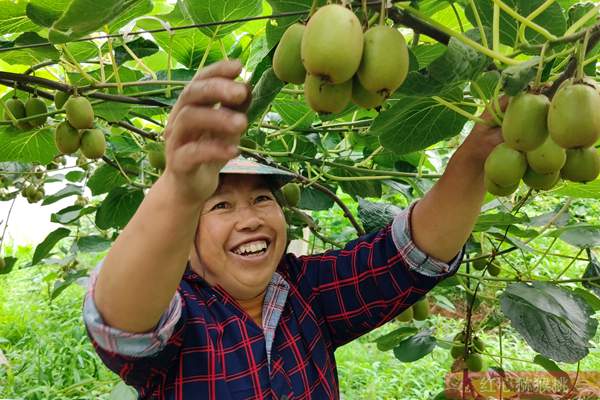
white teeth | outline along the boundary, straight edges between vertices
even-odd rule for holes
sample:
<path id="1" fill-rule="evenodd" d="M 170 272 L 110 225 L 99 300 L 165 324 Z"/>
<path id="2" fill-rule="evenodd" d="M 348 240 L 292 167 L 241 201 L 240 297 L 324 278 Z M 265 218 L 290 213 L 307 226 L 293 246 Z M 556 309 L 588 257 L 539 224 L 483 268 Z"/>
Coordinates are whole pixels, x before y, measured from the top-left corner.
<path id="1" fill-rule="evenodd" d="M 264 240 L 257 240 L 259 241 L 255 241 L 243 244 L 240 246 L 234 249 L 233 252 L 239 255 L 241 255 L 245 253 L 253 253 L 261 251 L 266 250 L 267 246 L 267 242 Z"/>

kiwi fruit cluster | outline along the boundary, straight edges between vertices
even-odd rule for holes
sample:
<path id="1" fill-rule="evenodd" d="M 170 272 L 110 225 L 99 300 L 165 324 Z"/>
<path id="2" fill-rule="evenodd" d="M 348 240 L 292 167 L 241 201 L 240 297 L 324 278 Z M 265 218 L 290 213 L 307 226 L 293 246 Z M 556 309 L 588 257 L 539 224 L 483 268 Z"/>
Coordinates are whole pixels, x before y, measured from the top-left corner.
<path id="1" fill-rule="evenodd" d="M 396 320 L 400 322 L 410 322 L 414 319 L 420 321 L 426 320 L 430 315 L 430 305 L 427 296 L 426 296 L 421 299 L 406 309 L 396 317 Z"/>
<path id="2" fill-rule="evenodd" d="M 70 96 L 62 92 L 58 92 L 55 96 L 55 106 L 59 109 L 64 107 L 66 119 L 58 124 L 55 129 L 55 145 L 62 154 L 72 154 L 79 150 L 87 159 L 95 159 L 100 158 L 105 154 L 106 148 L 106 142 L 103 130 L 93 127 L 94 117 L 94 111 L 88 99 L 82 96 Z"/>
<path id="3" fill-rule="evenodd" d="M 480 271 L 484 270 L 487 265 L 487 272 L 492 276 L 497 276 L 501 273 L 501 268 L 497 260 L 492 260 L 490 263 L 487 258 L 479 258 L 483 255 L 479 254 L 474 257 L 475 258 L 472 262 L 472 265 L 475 270 Z"/>
<path id="4" fill-rule="evenodd" d="M 10 116 L 8 112 L 9 111 L 15 119 L 20 120 L 20 119 L 33 117 L 25 121 L 21 121 L 13 122 L 14 126 L 22 130 L 27 130 L 39 127 L 46 123 L 48 110 L 45 102 L 36 95 L 32 96 L 25 103 L 15 95 L 5 102 L 6 109 L 4 111 L 4 120 L 9 121 L 13 120 Z"/>
<path id="5" fill-rule="evenodd" d="M 373 26 L 364 32 L 358 17 L 346 7 L 335 4 L 329 4 L 320 8 L 311 16 L 306 25 L 299 23 L 292 24 L 284 33 L 274 53 L 273 69 L 277 77 L 284 82 L 296 84 L 304 84 L 304 95 L 309 106 L 315 111 L 322 113 L 339 113 L 352 101 L 357 105 L 364 108 L 377 108 L 404 82 L 408 72 L 409 58 L 406 42 L 402 34 L 395 28 L 384 25 Z"/>
<path id="6" fill-rule="evenodd" d="M 37 186 L 32 184 L 28 184 L 22 188 L 21 193 L 31 204 L 36 203 L 40 201 L 44 198 L 45 193 L 43 188 L 41 185 Z"/>
<path id="7" fill-rule="evenodd" d="M 459 332 L 453 339 L 454 344 L 450 351 L 451 355 L 454 359 L 463 359 L 468 370 L 472 372 L 481 372 L 484 368 L 485 363 L 481 354 L 485 351 L 485 342 L 477 336 L 474 336 L 468 346 L 465 346 L 466 336 L 464 332 Z M 465 353 L 465 348 L 467 349 L 467 353 Z"/>
<path id="8" fill-rule="evenodd" d="M 502 125 L 503 143 L 497 146 L 489 155 L 485 163 L 485 185 L 488 192 L 498 196 L 506 196 L 517 190 L 521 180 L 532 189 L 541 190 L 551 190 L 562 178 L 569 181 L 585 183 L 596 179 L 600 173 L 600 155 L 594 145 L 600 136 L 600 93 L 594 81 L 588 79 L 576 80 L 571 79 L 563 83 L 551 100 L 542 94 L 524 92 L 512 98 L 507 108 Z"/>

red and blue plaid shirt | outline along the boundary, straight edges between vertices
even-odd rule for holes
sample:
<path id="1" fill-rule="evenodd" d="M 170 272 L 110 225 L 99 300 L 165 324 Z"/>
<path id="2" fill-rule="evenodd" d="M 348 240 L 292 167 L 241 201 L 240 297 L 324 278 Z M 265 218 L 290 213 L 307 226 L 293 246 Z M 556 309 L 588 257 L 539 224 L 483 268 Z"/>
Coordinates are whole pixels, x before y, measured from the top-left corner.
<path id="1" fill-rule="evenodd" d="M 259 327 L 228 293 L 218 286 L 212 287 L 188 267 L 170 306 L 161 319 L 155 331 L 145 334 L 133 334 L 120 331 L 105 324 L 93 302 L 94 273 L 84 305 L 84 320 L 95 348 L 104 363 L 127 383 L 137 389 L 141 399 L 208 399 L 212 400 L 255 399 L 339 399 L 338 379 L 334 354 L 335 349 L 387 322 L 419 299 L 443 279 L 455 273 L 462 259 L 462 251 L 449 265 L 429 257 L 417 248 L 411 238 L 409 221 L 411 207 L 395 217 L 393 223 L 378 231 L 349 242 L 344 249 L 317 255 L 297 257 L 291 254 L 285 254 L 267 289 L 263 309 L 263 327 Z"/>

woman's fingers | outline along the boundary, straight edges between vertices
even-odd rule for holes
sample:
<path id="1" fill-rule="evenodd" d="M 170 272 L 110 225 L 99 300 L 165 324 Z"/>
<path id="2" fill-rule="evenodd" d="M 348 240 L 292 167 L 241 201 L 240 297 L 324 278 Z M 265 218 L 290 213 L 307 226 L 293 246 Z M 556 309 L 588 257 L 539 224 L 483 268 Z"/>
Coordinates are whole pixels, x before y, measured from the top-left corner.
<path id="1" fill-rule="evenodd" d="M 189 142 L 174 150 L 172 157 L 174 158 L 173 162 L 175 170 L 186 172 L 190 172 L 194 170 L 201 164 L 208 164 L 219 163 L 222 165 L 239 154 L 237 146 L 230 144 L 218 139 L 212 139 L 203 139 L 196 141 Z"/>
<path id="2" fill-rule="evenodd" d="M 218 76 L 233 79 L 238 76 L 241 72 L 242 68 L 242 63 L 238 60 L 224 60 L 217 62 L 210 65 L 197 71 L 193 79 L 194 80 L 200 80 Z"/>
<path id="3" fill-rule="evenodd" d="M 186 105 L 180 112 L 180 114 L 173 124 L 171 141 L 170 145 L 177 147 L 187 142 L 198 140 L 201 136 L 215 137 L 228 143 L 233 144 L 237 144 L 241 135 L 247 127 L 247 119 L 245 114 L 228 109 L 223 107 L 218 109 Z"/>

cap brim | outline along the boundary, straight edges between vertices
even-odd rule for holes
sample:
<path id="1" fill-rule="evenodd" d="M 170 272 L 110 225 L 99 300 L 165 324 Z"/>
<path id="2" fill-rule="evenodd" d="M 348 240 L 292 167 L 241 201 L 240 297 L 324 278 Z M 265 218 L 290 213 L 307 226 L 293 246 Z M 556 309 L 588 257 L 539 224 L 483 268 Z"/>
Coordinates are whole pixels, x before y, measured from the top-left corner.
<path id="1" fill-rule="evenodd" d="M 273 181 L 277 186 L 281 186 L 295 179 L 295 174 L 284 170 L 273 167 L 253 161 L 242 156 L 238 156 L 238 157 L 229 161 L 220 171 L 221 174 L 238 174 L 257 175 L 261 175 Z"/>

